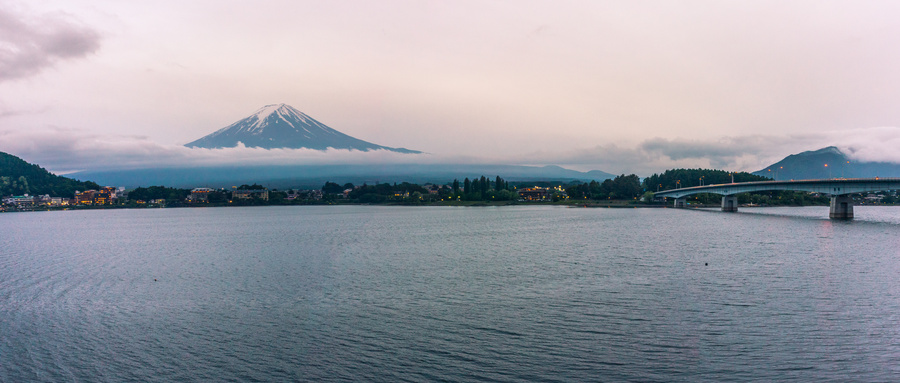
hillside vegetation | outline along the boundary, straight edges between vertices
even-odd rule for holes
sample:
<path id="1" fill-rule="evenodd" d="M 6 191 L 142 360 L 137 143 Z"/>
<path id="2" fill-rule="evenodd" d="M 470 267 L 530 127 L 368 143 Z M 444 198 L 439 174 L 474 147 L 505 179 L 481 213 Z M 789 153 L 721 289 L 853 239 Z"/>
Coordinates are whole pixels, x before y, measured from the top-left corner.
<path id="1" fill-rule="evenodd" d="M 53 174 L 37 165 L 31 164 L 15 156 L 0 151 L 0 196 L 31 194 L 38 195 L 48 194 L 55 197 L 73 197 L 76 190 L 99 189 L 99 185 L 93 182 L 84 182 Z"/>

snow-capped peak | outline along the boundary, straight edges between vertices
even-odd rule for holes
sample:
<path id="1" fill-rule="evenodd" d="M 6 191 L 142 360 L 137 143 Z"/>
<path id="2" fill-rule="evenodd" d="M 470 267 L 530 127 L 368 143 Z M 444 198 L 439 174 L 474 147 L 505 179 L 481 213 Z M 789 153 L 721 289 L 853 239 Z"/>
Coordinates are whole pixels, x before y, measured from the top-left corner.
<path id="1" fill-rule="evenodd" d="M 328 148 L 364 150 L 375 150 L 382 149 L 410 153 L 417 152 L 402 148 L 396 149 L 374 144 L 351 137 L 327 126 L 289 105 L 282 103 L 267 105 L 259 109 L 249 116 L 200 139 L 187 144 L 188 147 L 202 147 L 206 148 L 233 147 L 240 141 L 248 147 L 281 148 L 306 148 L 324 150 Z"/>
<path id="2" fill-rule="evenodd" d="M 290 108 L 286 104 L 280 103 L 282 104 L 275 104 L 267 105 L 261 108 L 255 112 L 252 116 L 254 116 L 259 120 L 264 120 L 270 116 L 271 114 L 276 112 L 284 108 Z"/>
<path id="3" fill-rule="evenodd" d="M 300 121 L 304 124 L 310 124 L 311 120 L 308 116 L 296 109 L 283 103 L 267 105 L 258 110 L 252 115 L 245 119 L 249 124 L 245 129 L 250 132 L 260 133 L 267 126 L 280 120 L 297 130 L 300 129 L 293 123 Z"/>

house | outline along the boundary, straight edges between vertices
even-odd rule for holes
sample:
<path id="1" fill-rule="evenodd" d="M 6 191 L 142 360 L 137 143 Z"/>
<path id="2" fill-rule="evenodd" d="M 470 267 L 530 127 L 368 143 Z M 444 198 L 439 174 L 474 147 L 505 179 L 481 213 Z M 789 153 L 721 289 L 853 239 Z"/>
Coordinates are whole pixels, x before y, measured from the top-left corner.
<path id="1" fill-rule="evenodd" d="M 884 197 L 883 195 L 869 194 L 864 198 L 865 203 L 866 202 L 871 202 L 869 203 L 876 202 L 881 202 L 881 201 Z"/>
<path id="2" fill-rule="evenodd" d="M 423 188 L 427 190 L 430 195 L 438 195 L 440 191 L 441 187 L 441 186 L 433 184 L 428 183 L 424 185 L 423 184 Z"/>

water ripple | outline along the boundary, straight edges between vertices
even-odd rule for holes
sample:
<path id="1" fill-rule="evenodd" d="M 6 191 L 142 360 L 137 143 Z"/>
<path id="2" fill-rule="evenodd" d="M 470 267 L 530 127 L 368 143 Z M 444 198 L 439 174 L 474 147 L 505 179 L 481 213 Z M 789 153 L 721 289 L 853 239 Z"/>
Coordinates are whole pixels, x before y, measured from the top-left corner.
<path id="1" fill-rule="evenodd" d="M 900 307 L 898 209 L 858 209 L 859 221 L 833 224 L 814 209 L 751 210 L 736 214 L 658 209 L 574 209 L 519 207 L 480 209 L 360 207 L 306 207 L 300 208 L 176 209 L 3 215 L 0 255 L 0 382 L 110 381 L 389 381 L 558 382 L 581 381 L 894 381 L 900 374 Z M 103 235 L 84 235 L 83 227 L 104 227 Z M 49 240 L 32 241 L 34 232 L 53 232 Z"/>

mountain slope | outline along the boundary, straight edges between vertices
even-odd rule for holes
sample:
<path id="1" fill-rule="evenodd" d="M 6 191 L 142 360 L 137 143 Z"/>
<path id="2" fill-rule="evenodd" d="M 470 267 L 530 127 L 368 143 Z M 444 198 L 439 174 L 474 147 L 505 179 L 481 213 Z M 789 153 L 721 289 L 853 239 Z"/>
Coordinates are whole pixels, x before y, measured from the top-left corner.
<path id="1" fill-rule="evenodd" d="M 0 151 L 0 196 L 31 194 L 36 195 L 48 194 L 55 197 L 67 197 L 71 198 L 76 190 L 100 189 L 98 184 L 91 182 L 83 182 L 53 174 L 37 165 L 31 164 L 15 156 Z"/>
<path id="2" fill-rule="evenodd" d="M 420 153 L 422 152 L 401 148 L 393 148 L 375 144 L 352 137 L 329 127 L 287 104 L 275 104 L 265 106 L 249 116 L 206 136 L 185 145 L 186 147 L 215 148 L 236 147 L 239 141 L 248 147 L 257 147 L 269 149 L 280 148 L 304 148 L 322 150 L 330 148 L 366 151 L 379 149 L 405 153 Z"/>
<path id="3" fill-rule="evenodd" d="M 780 180 L 786 180 L 844 178 L 900 177 L 900 164 L 877 162 L 859 162 L 850 159 L 836 147 L 832 146 L 816 150 L 790 155 L 772 165 L 752 173 L 754 174 Z"/>

